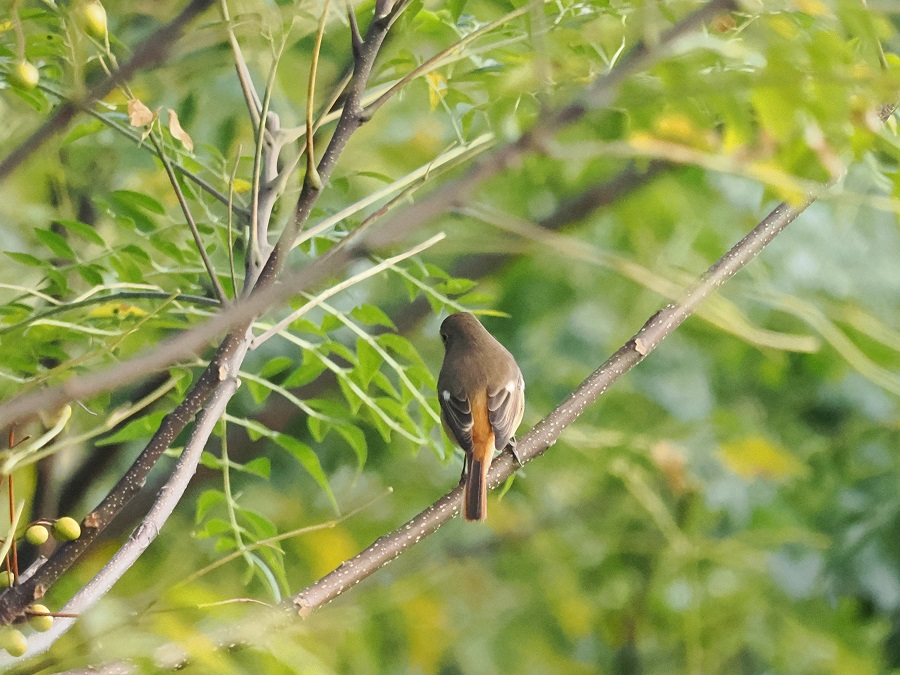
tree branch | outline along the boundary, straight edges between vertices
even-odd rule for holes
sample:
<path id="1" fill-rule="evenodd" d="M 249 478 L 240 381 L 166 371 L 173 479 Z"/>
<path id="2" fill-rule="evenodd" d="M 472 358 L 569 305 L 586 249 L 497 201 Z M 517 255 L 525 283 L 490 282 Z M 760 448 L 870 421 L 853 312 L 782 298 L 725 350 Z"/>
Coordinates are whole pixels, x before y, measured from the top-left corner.
<path id="1" fill-rule="evenodd" d="M 154 540 L 180 500 L 195 472 L 207 440 L 238 386 L 237 374 L 239 365 L 247 352 L 247 341 L 229 358 L 228 371 L 234 373 L 218 386 L 210 404 L 204 408 L 182 453 L 170 477 L 159 491 L 154 502 L 147 515 L 125 543 L 102 569 L 73 596 L 58 612 L 65 614 L 82 614 L 106 594 Z M 35 656 L 44 652 L 75 623 L 76 619 L 64 617 L 56 620 L 49 631 L 36 634 L 29 639 L 27 656 Z"/>
<path id="2" fill-rule="evenodd" d="M 265 307 L 300 291 L 293 285 L 274 286 L 287 258 L 272 252 L 250 298 L 215 319 L 179 337 L 187 339 L 174 348 L 171 343 L 162 346 L 149 355 L 129 362 L 129 369 L 136 375 L 145 375 L 148 371 L 134 370 L 141 363 L 153 363 L 161 368 L 184 344 L 198 350 L 222 328 L 231 328 L 197 382 L 184 399 L 163 421 L 151 440 L 129 469 L 96 509 L 84 518 L 81 538 L 61 545 L 40 569 L 26 581 L 5 591 L 0 597 L 0 624 L 7 624 L 19 616 L 75 563 L 123 508 L 139 492 L 159 458 L 202 408 L 210 397 L 220 392 L 223 384 L 233 377 L 240 364 L 235 355 L 245 353 L 247 345 L 246 334 L 252 321 Z M 361 49 L 362 58 L 357 59 L 348 102 L 357 101 L 346 108 L 320 165 L 325 176 L 329 174 L 352 134 L 361 124 L 358 101 L 379 50 L 393 19 L 402 11 L 402 2 L 383 15 L 382 8 L 377 11 Z M 55 402 L 74 394 L 71 380 L 54 390 L 33 393 L 0 407 L 0 427 L 4 412 L 54 408 L 62 406 Z M 106 372 L 86 378 L 78 384 L 106 388 L 122 378 L 123 370 L 112 368 Z M 319 190 L 308 191 L 305 184 L 300 202 L 305 212 L 302 223 L 318 197 Z M 306 284 L 318 281 L 327 265 L 320 265 L 313 275 L 306 275 Z M 345 247 L 337 246 L 328 253 L 342 251 Z M 319 260 L 330 260 L 334 257 L 327 254 Z M 293 240 L 287 242 L 285 254 Z M 286 240 L 284 233 L 278 243 Z"/>
<path id="3" fill-rule="evenodd" d="M 749 262 L 815 200 L 818 195 L 809 195 L 801 205 L 794 207 L 782 203 L 705 273 L 680 299 L 654 314 L 634 336 L 583 382 L 571 395 L 521 439 L 516 448 L 516 454 L 523 465 L 541 455 L 557 441 L 562 432 L 571 424 L 617 380 L 646 357 L 662 340 L 679 326 L 703 301 Z M 459 485 L 395 531 L 378 539 L 368 548 L 293 597 L 292 602 L 301 616 L 306 616 L 369 576 L 432 533 L 458 513 L 463 486 Z M 521 467 L 510 451 L 504 451 L 492 464 L 488 481 L 492 489 L 501 484 Z"/>
<path id="4" fill-rule="evenodd" d="M 251 320 L 268 307 L 320 282 L 350 262 L 402 240 L 423 223 L 451 209 L 476 187 L 499 172 L 537 144 L 537 139 L 554 133 L 583 116 L 587 109 L 580 104 L 572 104 L 557 112 L 549 114 L 518 140 L 499 149 L 489 157 L 471 168 L 465 175 L 438 191 L 432 193 L 419 204 L 409 207 L 378 228 L 332 249 L 305 268 L 285 279 L 283 285 L 272 287 L 287 251 L 309 214 L 315 201 L 306 189 L 302 190 L 293 223 L 287 227 L 269 258 L 253 294 L 202 324 L 167 341 L 150 353 L 111 367 L 104 371 L 74 378 L 58 386 L 18 396 L 0 406 L 0 428 L 33 416 L 42 410 L 56 409 L 69 402 L 98 394 L 162 369 L 181 359 L 196 353 L 218 334 L 232 326 Z M 319 175 L 326 181 L 339 155 L 349 139 L 349 134 L 361 124 L 359 117 L 347 112 L 359 107 L 359 98 L 365 85 L 360 79 L 360 70 L 355 70 L 341 118 L 329 145 L 318 166 Z M 620 67 L 632 72 L 651 63 L 656 58 L 642 43 L 634 48 L 638 56 L 624 58 L 615 69 L 594 83 L 591 89 L 595 97 L 611 97 L 624 78 L 618 74 Z M 732 6 L 733 0 L 712 0 L 709 4 L 685 18 L 661 36 L 656 45 L 661 51 L 692 28 L 702 26 L 705 21 Z M 374 60 L 372 50 L 384 40 L 382 23 L 376 19 L 368 31 L 366 41 L 372 36 L 373 45 L 362 51 Z M 366 74 L 372 69 L 369 62 Z"/>

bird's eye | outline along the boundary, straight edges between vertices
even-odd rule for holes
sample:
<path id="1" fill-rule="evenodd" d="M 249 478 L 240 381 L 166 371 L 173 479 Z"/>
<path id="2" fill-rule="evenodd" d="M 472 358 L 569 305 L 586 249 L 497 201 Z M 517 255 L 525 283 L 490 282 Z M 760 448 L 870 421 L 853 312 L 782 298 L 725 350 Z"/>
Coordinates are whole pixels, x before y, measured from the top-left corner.
<path id="1" fill-rule="evenodd" d="M 439 334 L 441 335 L 442 342 L 446 345 L 448 338 L 446 334 L 443 333 Z"/>

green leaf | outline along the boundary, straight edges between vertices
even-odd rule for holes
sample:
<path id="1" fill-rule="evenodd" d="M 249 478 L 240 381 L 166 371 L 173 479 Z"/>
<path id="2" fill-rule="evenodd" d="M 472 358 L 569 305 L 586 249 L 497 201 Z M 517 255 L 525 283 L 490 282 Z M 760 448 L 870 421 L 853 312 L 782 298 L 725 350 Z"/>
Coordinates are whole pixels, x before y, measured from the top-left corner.
<path id="1" fill-rule="evenodd" d="M 188 259 L 184 252 L 176 244 L 169 240 L 159 236 L 154 236 L 149 238 L 150 245 L 160 252 L 172 259 L 181 264 L 185 264 Z"/>
<path id="2" fill-rule="evenodd" d="M 321 329 L 326 332 L 326 333 L 337 329 L 343 327 L 343 323 L 336 317 L 330 314 L 327 314 L 322 318 Z"/>
<path id="3" fill-rule="evenodd" d="M 72 260 L 77 259 L 74 252 L 64 238 L 60 235 L 50 230 L 37 228 L 35 232 L 36 237 L 56 256 Z"/>
<path id="4" fill-rule="evenodd" d="M 137 261 L 144 264 L 151 264 L 151 259 L 144 249 L 134 244 L 130 244 L 122 247 L 121 251 L 127 254 Z"/>
<path id="5" fill-rule="evenodd" d="M 295 333 L 305 333 L 325 338 L 326 332 L 319 326 L 305 318 L 301 318 L 290 323 L 290 330 Z"/>
<path id="6" fill-rule="evenodd" d="M 32 267 L 42 267 L 46 264 L 43 261 L 28 253 L 4 251 L 4 254 L 19 263 Z"/>
<path id="7" fill-rule="evenodd" d="M 209 452 L 205 451 L 201 453 L 200 464 L 208 469 L 219 470 L 222 468 L 222 463 L 218 457 Z"/>
<path id="8" fill-rule="evenodd" d="M 273 358 L 266 362 L 259 372 L 259 376 L 268 380 L 293 366 L 294 360 L 285 356 L 279 356 Z"/>
<path id="9" fill-rule="evenodd" d="M 458 22 L 461 15 L 465 8 L 466 0 L 450 0 L 447 5 L 447 9 L 448 8 L 454 21 Z"/>
<path id="10" fill-rule="evenodd" d="M 313 437 L 317 442 L 321 442 L 325 437 L 332 427 L 330 423 L 317 417 L 311 416 L 307 418 L 307 425 L 310 432 Z"/>
<path id="11" fill-rule="evenodd" d="M 254 475 L 266 479 L 270 478 L 271 474 L 271 463 L 269 459 L 265 457 L 259 457 L 249 461 L 242 465 L 236 465 L 235 468 L 240 471 Z"/>
<path id="12" fill-rule="evenodd" d="M 325 369 L 324 365 L 319 359 L 313 358 L 308 359 L 304 355 L 304 363 L 287 377 L 281 385 L 285 388 L 290 389 L 302 386 L 317 379 Z"/>
<path id="13" fill-rule="evenodd" d="M 88 283 L 95 286 L 103 285 L 103 277 L 98 269 L 102 270 L 103 268 L 98 265 L 82 264 L 75 267 L 78 274 Z"/>
<path id="14" fill-rule="evenodd" d="M 334 341 L 327 341 L 321 345 L 322 352 L 326 354 L 333 354 L 338 356 L 349 364 L 355 365 L 357 361 L 356 355 L 351 350 L 341 343 Z"/>
<path id="15" fill-rule="evenodd" d="M 64 227 L 69 231 L 90 242 L 105 248 L 106 244 L 102 237 L 98 234 L 94 228 L 89 225 L 76 220 L 64 219 L 54 221 Z"/>
<path id="16" fill-rule="evenodd" d="M 353 450 L 356 455 L 359 469 L 364 468 L 367 458 L 367 443 L 365 435 L 360 428 L 351 424 L 346 426 L 340 426 L 336 427 L 337 432 L 344 438 Z"/>
<path id="17" fill-rule="evenodd" d="M 363 338 L 357 339 L 356 352 L 358 362 L 356 370 L 359 376 L 363 389 L 367 389 L 373 377 L 379 370 L 383 362 L 383 358 L 368 341 Z"/>
<path id="18" fill-rule="evenodd" d="M 353 413 L 356 414 L 359 410 L 363 402 L 362 398 L 355 392 L 348 381 L 346 377 L 338 377 L 338 383 L 342 393 Z"/>
<path id="19" fill-rule="evenodd" d="M 275 433 L 272 438 L 280 446 L 297 459 L 328 497 L 336 513 L 339 513 L 339 507 L 317 456 L 310 447 L 294 438 L 285 434 Z"/>
<path id="20" fill-rule="evenodd" d="M 377 336 L 376 340 L 385 348 L 391 350 L 411 363 L 424 365 L 419 353 L 409 340 L 399 335 L 388 333 Z"/>
<path id="21" fill-rule="evenodd" d="M 67 145 L 87 136 L 100 132 L 108 128 L 102 121 L 92 118 L 73 126 L 63 140 L 63 144 Z"/>
<path id="22" fill-rule="evenodd" d="M 204 526 L 195 534 L 199 538 L 212 538 L 224 534 L 232 532 L 232 525 L 227 521 L 220 518 L 214 518 L 205 522 Z"/>
<path id="23" fill-rule="evenodd" d="M 136 209 L 143 209 L 159 215 L 165 214 L 165 209 L 158 201 L 143 193 L 126 190 L 115 190 L 108 195 L 117 203 Z"/>
<path id="24" fill-rule="evenodd" d="M 278 534 L 278 530 L 274 523 L 263 515 L 257 512 L 247 509 L 241 509 L 240 514 L 241 519 L 246 521 L 257 539 L 270 538 Z"/>
<path id="25" fill-rule="evenodd" d="M 350 312 L 350 316 L 362 323 L 366 325 L 377 325 L 387 327 L 395 331 L 396 327 L 388 315 L 382 311 L 379 307 L 373 305 L 365 304 L 356 307 Z"/>
<path id="26" fill-rule="evenodd" d="M 157 411 L 134 420 L 128 423 L 118 431 L 110 435 L 95 441 L 95 446 L 105 446 L 138 439 L 148 438 L 158 429 L 160 424 L 166 413 L 165 411 Z"/>
<path id="27" fill-rule="evenodd" d="M 460 295 L 467 292 L 476 285 L 476 282 L 463 278 L 452 278 L 437 285 L 435 289 L 441 294 L 450 296 L 455 295 Z"/>
<path id="28" fill-rule="evenodd" d="M 69 294 L 69 289 L 67 279 L 61 272 L 54 268 L 45 266 L 44 271 L 49 283 L 47 287 L 43 289 L 45 293 L 52 295 L 65 296 Z"/>
<path id="29" fill-rule="evenodd" d="M 213 489 L 204 491 L 197 500 L 196 507 L 195 523 L 198 524 L 202 522 L 211 509 L 220 504 L 224 504 L 226 500 L 226 496 L 222 491 Z"/>
<path id="30" fill-rule="evenodd" d="M 383 372 L 378 371 L 373 377 L 372 382 L 382 391 L 395 398 L 399 398 L 400 393 Z"/>
<path id="31" fill-rule="evenodd" d="M 259 405 L 265 401 L 272 392 L 272 389 L 264 384 L 254 380 L 246 379 L 243 383 L 253 399 L 256 405 Z"/>
<path id="32" fill-rule="evenodd" d="M 121 281 L 135 283 L 144 283 L 144 276 L 139 266 L 135 264 L 131 257 L 115 255 L 110 258 L 110 263 L 117 273 Z"/>

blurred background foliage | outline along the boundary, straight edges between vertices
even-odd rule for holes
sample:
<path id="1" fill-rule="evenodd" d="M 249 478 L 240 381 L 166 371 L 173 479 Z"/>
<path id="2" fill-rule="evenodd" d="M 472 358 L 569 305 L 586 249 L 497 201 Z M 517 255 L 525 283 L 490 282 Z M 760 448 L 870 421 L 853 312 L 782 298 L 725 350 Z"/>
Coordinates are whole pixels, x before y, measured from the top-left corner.
<path id="1" fill-rule="evenodd" d="M 347 672 L 900 673 L 900 302 L 897 137 L 877 122 L 879 106 L 896 101 L 897 7 L 857 0 L 798 0 L 748 5 L 670 48 L 654 67 L 626 81 L 611 107 L 594 111 L 483 187 L 468 203 L 421 229 L 449 235 L 438 246 L 334 297 L 247 358 L 240 389 L 186 498 L 156 542 L 107 598 L 82 618 L 38 667 L 53 670 L 126 659 L 149 672 L 187 660 L 188 672 Z M 0 185 L 0 321 L 0 389 L 4 398 L 133 356 L 212 313 L 208 280 L 160 164 L 127 119 L 124 93 L 114 93 Z M 313 214 L 313 225 L 479 138 L 465 162 L 541 122 L 542 108 L 564 105 L 605 72 L 640 38 L 652 45 L 663 30 L 699 5 L 691 2 L 555 2 L 522 10 L 495 0 L 457 0 L 446 4 L 413 2 L 391 33 L 369 87 L 376 92 L 477 28 L 507 18 L 406 86 L 353 139 Z M 842 175 L 846 176 L 654 353 L 585 413 L 546 455 L 523 470 L 501 498 L 491 497 L 486 525 L 451 524 L 312 617 L 226 652 L 211 649 L 216 632 L 265 611 L 235 598 L 273 603 L 289 597 L 428 505 L 457 482 L 461 460 L 439 433 L 433 377 L 443 356 L 436 330 L 445 310 L 490 310 L 483 322 L 517 356 L 528 385 L 524 431 L 544 416 L 648 319 L 779 203 Z M 81 4 L 22 1 L 0 19 L 0 146 L 4 157 L 51 112 L 61 95 L 75 97 L 116 58 L 177 13 L 181 2 L 108 1 L 109 50 L 76 20 Z M 199 361 L 82 403 L 48 457 L 3 455 L 34 518 L 65 513 L 81 518 L 109 490 L 198 371 Z M 130 91 L 151 109 L 173 108 L 196 145 L 191 153 L 165 131 L 166 155 L 225 194 L 236 161 L 235 202 L 245 207 L 252 174 L 253 138 L 220 16 L 213 10 L 197 21 L 163 66 L 134 78 Z M 260 88 L 284 39 L 271 102 L 285 126 L 302 124 L 310 56 L 321 2 L 228 3 L 251 72 Z M 212 195 L 184 179 L 206 247 L 230 292 L 227 209 Z M 57 608 L 106 561 L 149 503 L 144 499 L 47 599 Z M 334 6 L 318 67 L 321 100 L 349 64 L 349 31 L 340 7 Z M 567 212 L 569 201 L 629 170 L 635 178 L 619 198 L 557 229 L 537 226 Z M 296 250 L 292 266 L 301 266 L 352 230 L 373 208 L 361 207 Z M 159 396 L 124 423 L 108 415 L 156 391 Z M 23 54 L 41 74 L 35 89 L 15 80 Z M 278 202 L 275 221 L 283 224 L 299 191 L 299 179 Z M 430 173 L 412 200 L 464 169 Z M 254 542 L 305 528 L 278 543 L 254 548 Z M 374 3 L 355 7 L 364 27 Z"/>

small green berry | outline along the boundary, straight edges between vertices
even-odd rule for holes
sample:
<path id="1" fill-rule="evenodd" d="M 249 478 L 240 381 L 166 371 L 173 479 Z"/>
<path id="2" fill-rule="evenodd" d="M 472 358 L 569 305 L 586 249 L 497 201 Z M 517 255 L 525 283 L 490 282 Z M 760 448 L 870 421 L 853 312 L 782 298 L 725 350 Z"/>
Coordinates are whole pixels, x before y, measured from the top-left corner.
<path id="1" fill-rule="evenodd" d="M 0 589 L 9 588 L 13 583 L 13 576 L 8 571 L 4 570 L 0 572 Z"/>
<path id="2" fill-rule="evenodd" d="M 22 89 L 30 90 L 36 87 L 40 78 L 39 72 L 36 66 L 25 60 L 21 60 L 16 63 L 10 73 L 9 78 L 14 85 Z"/>
<path id="3" fill-rule="evenodd" d="M 27 542 L 35 546 L 39 546 L 45 543 L 49 537 L 49 533 L 46 527 L 39 524 L 29 526 L 25 533 L 25 538 Z"/>
<path id="4" fill-rule="evenodd" d="M 78 7 L 78 14 L 77 18 L 86 33 L 92 37 L 100 41 L 104 40 L 107 32 L 107 15 L 104 7 L 99 0 L 87 0 Z"/>
<path id="5" fill-rule="evenodd" d="M 81 536 L 81 529 L 79 523 L 74 519 L 70 517 L 63 517 L 56 520 L 53 526 L 53 534 L 54 538 L 61 542 L 76 540 Z"/>
<path id="6" fill-rule="evenodd" d="M 22 656 L 26 653 L 28 646 L 26 638 L 20 631 L 11 628 L 7 628 L 0 633 L 0 647 L 4 648 L 11 656 L 16 657 Z"/>
<path id="7" fill-rule="evenodd" d="M 46 615 L 40 615 L 38 616 L 31 616 L 29 622 L 34 630 L 40 632 L 46 632 L 52 628 L 54 617 Z M 35 612 L 45 613 L 49 613 L 49 609 L 45 605 L 35 604 L 30 609 Z"/>

